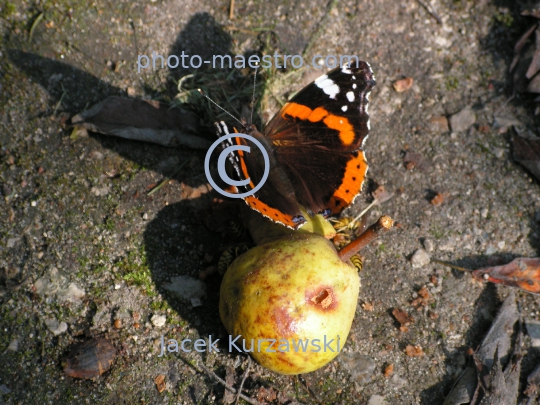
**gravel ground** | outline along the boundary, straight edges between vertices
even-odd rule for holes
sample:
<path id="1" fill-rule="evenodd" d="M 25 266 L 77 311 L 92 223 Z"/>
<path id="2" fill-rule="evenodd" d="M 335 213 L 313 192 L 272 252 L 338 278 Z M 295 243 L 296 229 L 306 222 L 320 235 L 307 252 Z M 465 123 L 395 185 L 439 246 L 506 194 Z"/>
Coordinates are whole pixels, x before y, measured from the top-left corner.
<path id="1" fill-rule="evenodd" d="M 508 128 L 495 125 L 498 117 L 513 120 L 518 131 L 538 132 L 531 95 L 515 94 L 508 72 L 514 43 L 532 22 L 519 14 L 525 2 L 496 0 L 431 0 L 442 25 L 416 1 L 367 0 L 343 1 L 331 8 L 324 1 L 272 3 L 236 1 L 234 20 L 229 20 L 229 3 L 216 1 L 92 2 L 25 0 L 0 4 L 1 47 L 0 70 L 0 216 L 0 404 L 106 403 L 111 404 L 203 404 L 220 402 L 225 390 L 202 369 L 203 365 L 224 379 L 228 366 L 237 383 L 246 367 L 245 358 L 228 352 L 157 357 L 161 334 L 178 337 L 227 336 L 217 312 L 220 277 L 213 274 L 191 290 L 200 293 L 201 307 L 166 290 L 174 276 L 194 277 L 216 263 L 230 241 L 222 233 L 211 202 L 219 195 L 208 188 L 203 170 L 204 152 L 168 148 L 70 130 L 66 119 L 110 95 L 170 100 L 176 93 L 176 80 L 191 71 L 157 69 L 136 73 L 137 54 L 190 52 L 206 56 L 254 51 L 261 28 L 274 29 L 281 53 L 300 54 L 311 43 L 307 55 L 355 54 L 371 63 L 377 79 L 370 108 L 372 130 L 365 149 L 370 166 L 368 190 L 377 182 L 396 195 L 370 212 L 369 221 L 387 213 L 402 225 L 366 249 L 361 293 L 352 330 L 344 352 L 326 367 L 297 381 L 254 366 L 245 383 L 249 396 L 270 403 L 315 403 L 300 386 L 307 383 L 323 404 L 440 404 L 456 377 L 470 360 L 467 349 L 478 347 L 508 289 L 474 282 L 470 277 L 429 261 L 433 257 L 473 269 L 492 261 L 539 255 L 540 192 L 538 182 L 511 158 Z M 72 379 L 62 372 L 61 360 L 70 344 L 91 336 L 107 337 L 119 351 L 111 370 L 94 381 Z M 540 321 L 540 307 L 534 295 L 518 294 L 524 319 L 531 325 Z M 523 381 L 540 358 L 533 336 L 526 336 Z M 285 81 L 277 97 L 288 94 L 314 78 L 309 68 L 300 79 Z M 415 318 L 407 331 L 401 331 L 391 312 L 399 306 Z M 149 197 L 147 192 L 188 159 L 192 159 L 164 188 Z M 412 88 L 399 94 L 392 84 L 403 77 L 415 78 Z M 357 214 L 370 200 L 367 190 L 345 214 Z M 428 305 L 412 305 L 424 285 L 429 293 Z M 421 346 L 424 356 L 409 357 L 404 350 L 408 345 Z M 271 101 L 261 111 L 264 118 L 277 110 Z M 154 379 L 163 374 L 165 388 L 160 394 Z M 414 169 L 404 163 L 404 155 L 416 163 Z M 393 375 L 384 376 L 387 366 L 393 365 Z M 439 193 L 442 204 L 430 202 Z"/>

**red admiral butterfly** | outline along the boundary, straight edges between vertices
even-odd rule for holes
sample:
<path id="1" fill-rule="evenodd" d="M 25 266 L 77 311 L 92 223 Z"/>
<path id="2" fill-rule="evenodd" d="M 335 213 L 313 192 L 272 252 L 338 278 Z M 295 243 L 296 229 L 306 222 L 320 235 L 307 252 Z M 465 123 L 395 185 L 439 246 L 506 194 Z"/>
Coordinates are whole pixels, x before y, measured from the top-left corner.
<path id="1" fill-rule="evenodd" d="M 370 65 L 366 62 L 358 61 L 341 68 L 337 68 L 320 77 L 299 92 L 283 106 L 279 113 L 272 118 L 261 134 L 252 124 L 245 124 L 240 132 L 253 136 L 265 146 L 270 158 L 270 173 L 267 181 L 257 193 L 244 199 L 249 206 L 263 215 L 290 228 L 297 229 L 306 222 L 302 208 L 311 214 L 321 213 L 325 216 L 339 213 L 352 202 L 361 190 L 368 167 L 362 147 L 370 129 L 368 112 L 369 94 L 376 83 Z M 239 150 L 230 154 L 229 159 L 239 180 L 250 178 L 250 184 L 244 187 L 233 187 L 235 193 L 242 193 L 254 188 L 262 178 L 264 171 L 264 164 L 261 152 L 253 145 L 249 154 Z M 227 125 L 220 121 L 217 125 L 219 137 L 229 133 Z M 231 138 L 238 145 L 248 145 L 249 141 L 239 137 Z"/>

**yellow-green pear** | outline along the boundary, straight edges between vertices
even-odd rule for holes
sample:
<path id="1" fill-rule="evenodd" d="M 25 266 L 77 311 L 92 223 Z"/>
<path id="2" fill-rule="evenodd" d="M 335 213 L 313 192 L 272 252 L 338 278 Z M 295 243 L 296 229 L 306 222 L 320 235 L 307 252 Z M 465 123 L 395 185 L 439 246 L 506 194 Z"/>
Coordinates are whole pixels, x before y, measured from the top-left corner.
<path id="1" fill-rule="evenodd" d="M 239 256 L 228 269 L 222 282 L 220 294 L 220 316 L 230 336 L 229 340 L 231 349 L 249 353 L 264 367 L 281 374 L 297 374 L 310 372 L 319 369 L 336 357 L 345 344 L 353 321 L 359 293 L 360 281 L 356 268 L 349 262 L 342 261 L 332 243 L 319 234 L 294 232 L 260 245 Z"/>

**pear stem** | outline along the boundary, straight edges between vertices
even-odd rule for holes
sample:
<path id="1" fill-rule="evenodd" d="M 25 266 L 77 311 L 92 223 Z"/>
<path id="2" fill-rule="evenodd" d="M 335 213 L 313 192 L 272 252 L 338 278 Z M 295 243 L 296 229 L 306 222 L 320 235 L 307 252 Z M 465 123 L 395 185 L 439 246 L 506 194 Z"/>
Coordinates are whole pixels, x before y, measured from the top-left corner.
<path id="1" fill-rule="evenodd" d="M 347 262 L 350 258 L 356 254 L 379 236 L 393 227 L 394 223 L 393 219 L 390 217 L 385 215 L 380 217 L 378 221 L 372 225 L 356 239 L 338 252 L 338 255 L 342 261 Z"/>

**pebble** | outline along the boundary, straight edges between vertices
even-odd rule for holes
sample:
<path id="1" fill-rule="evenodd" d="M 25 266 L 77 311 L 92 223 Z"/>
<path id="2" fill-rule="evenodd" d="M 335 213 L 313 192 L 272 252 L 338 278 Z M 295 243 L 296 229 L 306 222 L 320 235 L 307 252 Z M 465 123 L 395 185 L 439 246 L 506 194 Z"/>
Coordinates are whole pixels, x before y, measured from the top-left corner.
<path id="1" fill-rule="evenodd" d="M 359 353 L 342 353 L 338 358 L 343 367 L 349 371 L 351 375 L 359 384 L 363 384 L 371 380 L 371 378 L 375 369 L 375 365 L 374 361 L 370 357 L 363 355 Z"/>
<path id="2" fill-rule="evenodd" d="M 5 384 L 1 384 L 3 385 L 0 385 L 0 393 L 4 395 L 6 395 L 12 392 L 11 391 Z"/>
<path id="3" fill-rule="evenodd" d="M 476 116 L 470 107 L 466 107 L 457 113 L 451 116 L 450 120 L 450 124 L 453 132 L 461 132 L 465 131 L 471 127 L 476 121 Z"/>
<path id="4" fill-rule="evenodd" d="M 200 300 L 206 296 L 206 284 L 202 281 L 193 277 L 187 276 L 178 276 L 172 278 L 170 283 L 163 284 L 163 288 L 174 293 L 180 298 L 188 302 L 193 302 L 194 298 Z"/>
<path id="5" fill-rule="evenodd" d="M 369 400 L 368 403 L 368 405 L 387 405 L 385 398 L 379 395 L 372 395 Z"/>
<path id="6" fill-rule="evenodd" d="M 525 322 L 527 333 L 530 337 L 532 346 L 538 348 L 540 347 L 540 321 L 533 320 L 529 319 L 527 320 L 526 318 Z"/>
<path id="7" fill-rule="evenodd" d="M 489 209 L 487 208 L 483 208 L 481 211 L 481 215 L 483 218 L 487 218 L 487 217 L 489 213 Z"/>
<path id="8" fill-rule="evenodd" d="M 66 289 L 59 291 L 57 295 L 58 295 L 59 299 L 66 301 L 75 302 L 79 301 L 81 298 L 85 296 L 85 291 L 76 286 L 74 283 L 70 283 Z"/>
<path id="9" fill-rule="evenodd" d="M 167 316 L 154 314 L 151 318 L 151 320 L 152 324 L 156 327 L 161 327 L 165 325 L 166 321 L 166 317 Z"/>
<path id="10" fill-rule="evenodd" d="M 393 389 L 400 389 L 406 385 L 407 383 L 407 381 L 396 374 L 390 379 L 389 384 L 389 386 Z"/>
<path id="11" fill-rule="evenodd" d="M 13 248 L 15 245 L 21 238 L 20 238 L 16 237 L 18 238 L 9 238 L 7 241 L 7 248 Z"/>
<path id="12" fill-rule="evenodd" d="M 411 258 L 411 263 L 413 268 L 418 268 L 423 267 L 429 264 L 430 262 L 430 257 L 428 253 L 423 249 L 417 249 Z"/>
<path id="13" fill-rule="evenodd" d="M 426 251 L 429 252 L 433 252 L 434 248 L 434 244 L 432 240 L 428 239 L 425 239 L 423 244 Z"/>
<path id="14" fill-rule="evenodd" d="M 449 130 L 448 119 L 444 116 L 432 116 L 430 120 L 430 124 L 432 129 L 436 132 L 442 133 L 450 131 Z"/>
<path id="15" fill-rule="evenodd" d="M 52 318 L 54 319 L 46 319 L 44 320 L 45 324 L 50 331 L 56 336 L 66 332 L 68 326 L 66 322 L 60 322 L 56 319 Z"/>
<path id="16" fill-rule="evenodd" d="M 11 341 L 8 347 L 7 346 L 7 350 L 15 352 L 19 351 L 18 350 L 18 340 L 16 339 L 12 341 Z"/>
<path id="17" fill-rule="evenodd" d="M 485 252 L 486 255 L 491 255 L 497 252 L 497 249 L 492 245 L 488 245 Z"/>

